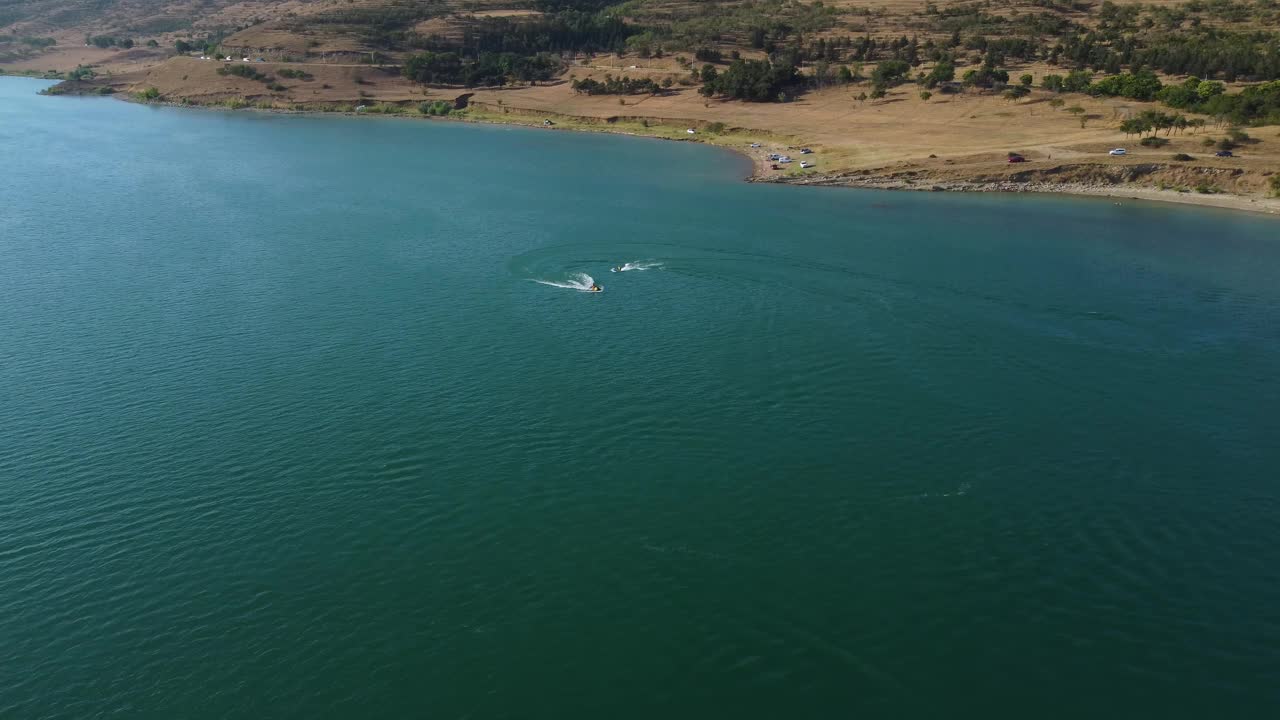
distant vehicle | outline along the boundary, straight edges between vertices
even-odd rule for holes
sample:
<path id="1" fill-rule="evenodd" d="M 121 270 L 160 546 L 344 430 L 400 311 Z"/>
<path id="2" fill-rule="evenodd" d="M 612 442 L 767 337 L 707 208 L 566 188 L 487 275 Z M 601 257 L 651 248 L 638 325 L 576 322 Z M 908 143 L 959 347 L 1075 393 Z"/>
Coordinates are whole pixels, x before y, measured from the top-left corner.
<path id="1" fill-rule="evenodd" d="M 1109 151 L 1109 155 L 1114 156 L 1122 156 L 1127 154 L 1126 149 L 1122 148 L 1116 148 Z"/>
<path id="2" fill-rule="evenodd" d="M 810 163 L 806 161 L 801 161 L 800 166 L 802 169 L 814 167 L 814 163 Z"/>
<path id="3" fill-rule="evenodd" d="M 793 162 L 792 158 L 788 156 L 783 156 L 778 159 L 778 162 L 783 163 L 789 163 Z"/>
<path id="4" fill-rule="evenodd" d="M 750 144 L 751 149 L 752 148 L 760 148 L 761 144 L 757 142 L 754 142 Z"/>
<path id="5" fill-rule="evenodd" d="M 695 129 L 691 128 L 690 128 L 686 130 L 686 133 L 691 135 L 696 134 L 696 133 Z"/>
<path id="6" fill-rule="evenodd" d="M 779 161 L 782 156 L 777 153 L 769 154 L 767 159 L 771 161 Z"/>
<path id="7" fill-rule="evenodd" d="M 555 125 L 555 124 L 552 120 L 548 119 L 544 119 L 543 124 L 545 126 L 549 127 Z"/>
<path id="8" fill-rule="evenodd" d="M 1232 151 L 1227 150 L 1223 150 L 1215 153 L 1215 157 L 1233 157 Z"/>
<path id="9" fill-rule="evenodd" d="M 802 154 L 812 154 L 812 150 L 808 148 L 804 148 L 800 150 L 801 155 Z"/>
<path id="10" fill-rule="evenodd" d="M 1007 160 L 1008 163 L 1020 163 L 1027 162 L 1026 158 L 1020 155 L 1010 155 Z"/>

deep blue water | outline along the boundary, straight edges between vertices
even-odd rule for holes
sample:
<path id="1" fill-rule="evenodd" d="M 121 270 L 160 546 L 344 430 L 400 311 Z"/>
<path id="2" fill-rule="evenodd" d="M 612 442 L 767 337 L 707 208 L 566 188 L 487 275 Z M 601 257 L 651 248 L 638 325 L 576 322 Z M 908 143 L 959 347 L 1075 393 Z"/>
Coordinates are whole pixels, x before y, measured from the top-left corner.
<path id="1" fill-rule="evenodd" d="M 1274 219 L 1125 201 L 865 192 L 744 185 L 741 159 L 708 147 L 618 137 L 396 120 L 269 116 L 142 107 L 112 100 L 38 97 L 36 81 L 0 79 L 0 718 L 398 718 L 1273 717 L 1280 711 L 1280 228 Z M 609 273 L 628 261 L 649 269 Z"/>

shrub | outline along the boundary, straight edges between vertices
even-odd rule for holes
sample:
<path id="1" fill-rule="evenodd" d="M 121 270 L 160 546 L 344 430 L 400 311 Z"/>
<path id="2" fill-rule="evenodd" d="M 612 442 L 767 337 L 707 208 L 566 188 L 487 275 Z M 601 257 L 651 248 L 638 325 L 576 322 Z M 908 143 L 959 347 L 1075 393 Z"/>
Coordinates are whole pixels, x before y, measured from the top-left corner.
<path id="1" fill-rule="evenodd" d="M 714 122 L 706 126 L 705 131 L 711 134 L 723 134 L 727 128 L 724 122 Z"/>
<path id="2" fill-rule="evenodd" d="M 1187 154 L 1183 153 L 1178 153 L 1174 155 L 1173 154 L 1172 159 L 1176 161 L 1182 161 L 1180 162 L 1190 161 L 1194 159 L 1193 157 Z"/>
<path id="3" fill-rule="evenodd" d="M 137 99 L 145 102 L 154 100 L 160 98 L 160 91 L 154 87 L 149 87 L 136 94 Z"/>
<path id="4" fill-rule="evenodd" d="M 1280 174 L 1275 174 L 1270 178 L 1269 183 L 1272 193 L 1275 196 L 1280 197 Z"/>
<path id="5" fill-rule="evenodd" d="M 1153 135 L 1154 136 L 1143 137 L 1139 144 L 1146 147 L 1161 147 L 1169 144 L 1169 140 L 1162 138 Z"/>
<path id="6" fill-rule="evenodd" d="M 446 116 L 450 114 L 454 108 L 452 103 L 441 100 L 430 102 L 419 103 L 418 110 L 421 114 L 429 116 Z"/>

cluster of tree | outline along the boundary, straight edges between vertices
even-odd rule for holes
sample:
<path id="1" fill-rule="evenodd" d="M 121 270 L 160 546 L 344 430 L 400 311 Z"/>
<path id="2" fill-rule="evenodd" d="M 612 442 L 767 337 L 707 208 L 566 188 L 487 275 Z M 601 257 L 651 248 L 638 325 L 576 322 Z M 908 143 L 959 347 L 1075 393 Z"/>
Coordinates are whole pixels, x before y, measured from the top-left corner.
<path id="1" fill-rule="evenodd" d="M 1009 76 L 1007 70 L 996 68 L 996 57 L 989 53 L 984 58 L 982 65 L 977 69 L 970 69 L 963 74 L 962 80 L 965 85 L 977 87 L 992 87 L 998 84 L 1008 84 Z"/>
<path id="2" fill-rule="evenodd" d="M 114 47 L 125 49 L 133 48 L 135 43 L 131 38 L 117 38 L 113 36 L 99 35 L 97 36 L 86 36 L 86 45 L 91 45 L 103 49 Z"/>
<path id="3" fill-rule="evenodd" d="M 714 66 L 705 65 L 700 77 L 703 83 L 700 93 L 709 96 L 719 96 L 753 102 L 786 101 L 788 91 L 799 79 L 795 65 L 787 63 L 779 63 L 767 60 L 740 60 L 733 61 L 723 73 L 718 72 Z"/>
<path id="4" fill-rule="evenodd" d="M 575 92 L 591 95 L 621 95 L 658 94 L 661 90 L 660 85 L 651 78 L 638 78 L 616 77 L 606 73 L 603 82 L 588 78 L 573 81 L 572 88 Z M 670 84 L 669 78 L 667 82 L 669 88 Z"/>
<path id="5" fill-rule="evenodd" d="M 1140 71 L 1136 73 L 1123 73 L 1107 77 L 1088 86 L 1088 92 L 1095 96 L 1120 97 L 1143 101 L 1153 101 L 1164 85 L 1155 74 L 1149 71 Z"/>
<path id="6" fill-rule="evenodd" d="M 1280 124 L 1280 79 L 1243 88 L 1242 92 L 1215 94 L 1204 100 L 1189 107 L 1189 109 L 1239 124 Z"/>
<path id="7" fill-rule="evenodd" d="M 436 101 L 419 103 L 418 109 L 421 114 L 431 116 L 448 116 L 454 109 L 454 105 L 446 101 L 438 100 Z"/>
<path id="8" fill-rule="evenodd" d="M 428 51 L 413 55 L 405 61 L 402 72 L 406 78 L 422 83 L 473 86 L 501 86 L 513 81 L 532 82 L 551 79 L 561 70 L 561 64 L 557 57 L 544 53 L 528 56 L 507 52 L 502 53 L 484 52 L 474 59 L 465 57 L 455 52 L 436 52 Z"/>
<path id="9" fill-rule="evenodd" d="M 1150 110 L 1145 110 L 1137 116 L 1122 121 L 1120 128 L 1126 135 L 1135 134 L 1141 136 L 1149 133 L 1153 135 L 1160 130 L 1165 130 L 1167 136 L 1175 130 L 1182 131 L 1189 127 L 1203 127 L 1205 123 L 1202 119 L 1189 119 L 1181 114 L 1171 114 L 1160 111 Z"/>
<path id="10" fill-rule="evenodd" d="M 439 52 L 455 52 L 475 58 L 484 53 L 513 53 L 521 55 L 570 52 L 583 53 L 624 52 L 629 37 L 641 33 L 644 28 L 627 23 L 613 13 L 587 13 L 574 10 L 565 10 L 551 15 L 534 18 L 485 17 L 465 28 L 460 40 L 435 36 L 406 35 L 405 44 L 413 48 Z"/>
<path id="11" fill-rule="evenodd" d="M 217 69 L 217 74 L 224 76 L 230 75 L 264 82 L 269 82 L 273 79 L 262 73 L 250 65 L 240 64 L 225 65 Z"/>
<path id="12" fill-rule="evenodd" d="M 1065 76 L 1054 74 L 1047 74 L 1041 79 L 1041 84 L 1044 89 L 1054 92 L 1087 92 L 1092 84 L 1093 72 L 1073 69 Z"/>
<path id="13" fill-rule="evenodd" d="M 709 63 L 717 63 L 723 61 L 723 54 L 717 49 L 703 46 L 696 49 L 693 55 L 697 61 Z"/>
<path id="14" fill-rule="evenodd" d="M 96 72 L 91 68 L 79 65 L 75 69 L 67 72 L 65 76 L 67 80 L 76 81 L 91 80 L 96 76 Z"/>
<path id="15" fill-rule="evenodd" d="M 20 36 L 10 35 L 0 35 L 0 44 L 7 44 L 16 42 L 33 48 L 42 49 L 56 45 L 56 39 L 51 37 Z"/>
<path id="16" fill-rule="evenodd" d="M 1243 34 L 1220 29 L 1202 27 L 1176 32 L 1137 34 L 1120 34 L 1101 32 L 1068 35 L 1050 50 L 1047 59 L 1052 63 L 1064 63 L 1080 69 L 1089 68 L 1114 74 L 1125 68 L 1151 67 L 1168 74 L 1192 74 L 1203 77 L 1220 77 L 1228 82 L 1240 79 L 1280 79 L 1280 34 L 1264 32 Z"/>

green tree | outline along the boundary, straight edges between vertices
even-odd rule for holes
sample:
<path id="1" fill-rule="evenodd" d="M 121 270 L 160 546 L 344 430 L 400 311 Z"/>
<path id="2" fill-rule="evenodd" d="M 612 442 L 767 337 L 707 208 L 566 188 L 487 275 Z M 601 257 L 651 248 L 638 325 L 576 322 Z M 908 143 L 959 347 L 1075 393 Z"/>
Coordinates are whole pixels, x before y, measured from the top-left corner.
<path id="1" fill-rule="evenodd" d="M 847 84 L 854 82 L 854 76 L 848 66 L 841 65 L 839 69 L 837 76 L 840 83 Z"/>
<path id="2" fill-rule="evenodd" d="M 932 97 L 932 93 L 928 90 L 919 92 L 919 96 L 921 100 L 926 102 Z"/>
<path id="3" fill-rule="evenodd" d="M 1048 103 L 1050 107 L 1056 110 L 1061 108 L 1065 105 L 1065 101 L 1061 98 L 1054 97 L 1049 100 Z"/>
<path id="4" fill-rule="evenodd" d="M 1020 76 L 1020 81 L 1021 85 L 1028 88 L 1032 87 L 1034 81 L 1034 77 L 1030 74 L 1024 74 Z"/>
<path id="5" fill-rule="evenodd" d="M 887 60 L 879 62 L 871 77 L 874 84 L 886 86 L 891 86 L 902 82 L 910 71 L 911 67 L 908 62 L 901 60 Z"/>

